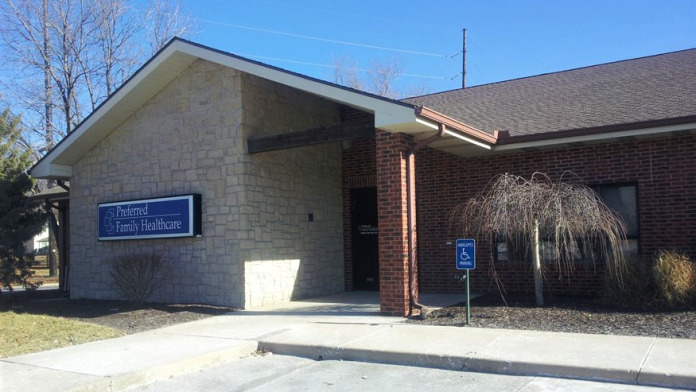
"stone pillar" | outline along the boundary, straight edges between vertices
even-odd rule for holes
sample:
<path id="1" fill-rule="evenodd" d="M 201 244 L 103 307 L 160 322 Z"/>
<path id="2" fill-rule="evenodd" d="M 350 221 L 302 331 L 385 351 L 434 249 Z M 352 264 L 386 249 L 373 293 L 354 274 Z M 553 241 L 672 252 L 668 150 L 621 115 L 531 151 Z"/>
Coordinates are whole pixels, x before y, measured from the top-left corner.
<path id="1" fill-rule="evenodd" d="M 376 166 L 379 230 L 380 307 L 382 312 L 390 315 L 407 316 L 409 305 L 408 242 L 407 207 L 407 185 L 405 152 L 410 144 L 410 137 L 402 134 L 393 134 L 377 129 L 376 136 Z"/>

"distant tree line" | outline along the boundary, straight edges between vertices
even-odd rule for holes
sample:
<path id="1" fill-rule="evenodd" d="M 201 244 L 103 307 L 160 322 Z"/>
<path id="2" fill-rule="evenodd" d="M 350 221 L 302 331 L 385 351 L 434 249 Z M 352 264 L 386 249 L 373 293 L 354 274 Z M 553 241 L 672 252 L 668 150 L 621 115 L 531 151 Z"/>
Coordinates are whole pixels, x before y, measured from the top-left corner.
<path id="1" fill-rule="evenodd" d="M 126 0 L 0 0 L 0 49 L 3 54 L 0 61 L 3 72 L 2 97 L 16 114 L 21 114 L 24 131 L 20 143 L 34 154 L 35 159 L 50 149 L 110 95 L 148 58 L 175 36 L 187 35 L 193 29 L 193 21 L 181 13 L 177 1 L 151 0 L 140 2 Z"/>

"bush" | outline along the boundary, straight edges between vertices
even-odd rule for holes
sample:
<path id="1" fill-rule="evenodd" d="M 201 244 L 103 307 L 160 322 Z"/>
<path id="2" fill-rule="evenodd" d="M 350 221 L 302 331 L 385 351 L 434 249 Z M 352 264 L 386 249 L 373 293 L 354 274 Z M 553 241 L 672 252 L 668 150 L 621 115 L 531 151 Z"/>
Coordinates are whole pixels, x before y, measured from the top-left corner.
<path id="1" fill-rule="evenodd" d="M 11 291 L 13 290 L 12 285 L 17 284 L 31 290 L 38 288 L 41 283 L 33 283 L 29 280 L 34 274 L 33 268 L 35 264 L 34 255 L 26 255 L 19 252 L 6 251 L 5 249 L 0 249 L 0 288 L 6 288 Z"/>
<path id="2" fill-rule="evenodd" d="M 154 254 L 130 254 L 115 259 L 112 263 L 111 275 L 116 285 L 125 298 L 139 306 L 146 302 L 152 295 L 156 291 L 161 287 L 171 272 L 169 263 L 164 259 L 162 255 Z"/>
<path id="3" fill-rule="evenodd" d="M 652 305 L 655 299 L 655 289 L 653 280 L 649 268 L 638 260 L 626 260 L 625 268 L 621 275 L 613 274 L 608 271 L 606 272 L 602 292 L 599 299 L 601 304 L 608 306 L 629 307 L 634 308 L 636 307 L 641 308 Z"/>
<path id="4" fill-rule="evenodd" d="M 653 270 L 653 274 L 657 288 L 657 293 L 671 305 L 684 305 L 688 303 L 696 297 L 696 268 L 691 260 L 685 255 L 675 251 L 660 251 L 657 257 Z"/>

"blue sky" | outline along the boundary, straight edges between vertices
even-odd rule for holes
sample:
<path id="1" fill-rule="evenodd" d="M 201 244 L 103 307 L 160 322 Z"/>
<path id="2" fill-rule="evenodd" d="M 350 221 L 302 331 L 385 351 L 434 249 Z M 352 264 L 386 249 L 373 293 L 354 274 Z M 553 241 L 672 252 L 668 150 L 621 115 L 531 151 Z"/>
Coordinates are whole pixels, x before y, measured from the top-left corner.
<path id="1" fill-rule="evenodd" d="M 581 0 L 458 1 L 314 0 L 293 1 L 273 0 L 181 0 L 182 9 L 198 20 L 197 33 L 188 38 L 196 42 L 322 79 L 331 79 L 333 58 L 352 58 L 360 69 L 368 69 L 376 62 L 400 61 L 404 67 L 400 85 L 424 88 L 432 93 L 461 87 L 461 68 L 462 28 L 467 28 L 467 86 L 476 85 L 696 47 L 696 0 L 613 1 Z"/>

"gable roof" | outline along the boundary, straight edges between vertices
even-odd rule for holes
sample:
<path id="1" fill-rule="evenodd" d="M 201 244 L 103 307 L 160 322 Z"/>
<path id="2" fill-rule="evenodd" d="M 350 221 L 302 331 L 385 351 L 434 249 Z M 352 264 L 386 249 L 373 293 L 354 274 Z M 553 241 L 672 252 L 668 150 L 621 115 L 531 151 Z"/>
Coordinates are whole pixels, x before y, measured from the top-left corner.
<path id="1" fill-rule="evenodd" d="M 374 95 L 285 70 L 214 49 L 178 38 L 174 38 L 130 78 L 114 93 L 34 166 L 30 170 L 32 177 L 39 178 L 69 179 L 72 175 L 72 166 L 103 139 L 125 121 L 143 105 L 152 98 L 196 60 L 201 59 L 212 62 L 313 94 L 332 101 L 374 114 L 375 127 L 393 132 L 419 133 L 431 131 L 438 126 L 424 120 L 417 112 L 415 105 Z M 481 134 L 484 139 L 489 136 Z"/>
<path id="2" fill-rule="evenodd" d="M 175 37 L 69 134 L 29 170 L 34 178 L 71 179 L 73 165 L 199 58 L 219 64 L 373 114 L 376 127 L 389 132 L 402 132 L 413 136 L 415 140 L 452 154 L 471 156 L 492 152 L 565 145 L 665 133 L 696 131 L 696 49 L 589 67 L 434 94 L 399 101 L 377 96 L 251 60 Z"/>
<path id="3" fill-rule="evenodd" d="M 676 52 L 558 72 L 433 94 L 404 100 L 409 103 L 430 108 L 492 135 L 496 131 L 501 131 L 499 143 L 505 143 L 505 135 L 520 141 L 583 133 L 587 134 L 665 124 L 696 123 L 696 48 Z"/>

